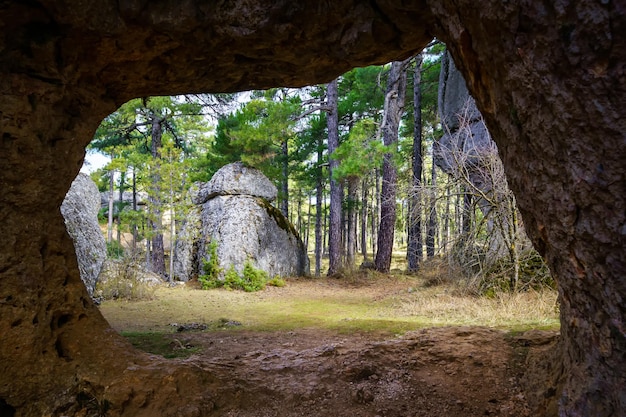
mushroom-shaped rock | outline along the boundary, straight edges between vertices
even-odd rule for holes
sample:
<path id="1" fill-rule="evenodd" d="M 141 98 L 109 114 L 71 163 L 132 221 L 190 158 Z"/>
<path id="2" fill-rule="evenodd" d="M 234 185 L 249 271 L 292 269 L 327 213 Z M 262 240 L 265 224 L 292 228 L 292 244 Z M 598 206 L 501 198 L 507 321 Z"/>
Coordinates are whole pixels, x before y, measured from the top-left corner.
<path id="1" fill-rule="evenodd" d="M 256 169 L 248 167 L 241 162 L 234 162 L 223 167 L 214 174 L 211 180 L 199 187 L 197 194 L 193 198 L 194 204 L 202 204 L 219 195 L 245 195 L 262 198 L 270 202 L 275 200 L 277 196 L 277 189 L 268 178 Z"/>
<path id="2" fill-rule="evenodd" d="M 209 182 L 200 186 L 193 199 L 197 205 L 190 215 L 182 230 L 176 247 L 173 274 L 175 279 L 187 281 L 195 275 L 202 274 L 203 262 L 210 257 L 209 242 L 217 243 L 217 255 L 220 268 L 224 272 L 233 267 L 241 274 L 247 260 L 256 268 L 267 272 L 269 276 L 300 276 L 309 274 L 309 262 L 304 245 L 293 225 L 269 202 L 277 197 L 276 187 L 259 171 L 239 162 L 223 166 Z"/>

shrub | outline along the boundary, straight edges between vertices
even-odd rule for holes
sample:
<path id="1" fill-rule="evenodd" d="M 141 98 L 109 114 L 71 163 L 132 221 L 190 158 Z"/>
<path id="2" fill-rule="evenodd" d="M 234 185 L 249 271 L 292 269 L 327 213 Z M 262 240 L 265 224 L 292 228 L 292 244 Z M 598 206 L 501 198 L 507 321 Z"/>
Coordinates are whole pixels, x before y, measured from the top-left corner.
<path id="1" fill-rule="evenodd" d="M 242 290 L 248 292 L 254 292 L 264 289 L 269 280 L 268 274 L 265 271 L 255 268 L 249 259 L 245 262 L 242 275 L 238 274 L 233 265 L 225 273 L 223 279 L 219 278 L 224 269 L 219 267 L 219 260 L 217 254 L 217 242 L 210 242 L 208 250 L 208 259 L 204 261 L 203 266 L 204 273 L 197 277 L 202 289 L 206 290 L 221 287 L 231 290 Z M 280 286 L 284 286 L 284 282 L 278 278 L 274 278 L 271 285 Z"/>
<path id="2" fill-rule="evenodd" d="M 278 276 L 276 276 L 267 282 L 267 285 L 277 287 L 284 287 L 286 284 L 285 280 Z"/>
<path id="3" fill-rule="evenodd" d="M 547 266 L 542 258 L 535 249 L 530 249 L 521 253 L 519 257 L 519 274 L 518 291 L 525 291 L 530 289 L 537 290 L 545 288 L 556 289 L 556 284 Z M 499 292 L 511 291 L 513 290 L 510 286 L 510 279 L 514 266 L 507 257 L 502 257 L 488 269 L 484 271 L 480 278 L 476 283 L 478 287 L 478 293 L 488 296 L 492 296 Z"/>
<path id="4" fill-rule="evenodd" d="M 249 260 L 245 262 L 242 275 L 239 275 L 232 264 L 226 272 L 223 279 L 219 279 L 219 273 L 223 270 L 211 264 L 210 260 L 204 263 L 205 274 L 198 277 L 203 289 L 224 288 L 230 290 L 242 290 L 246 292 L 255 292 L 264 289 L 270 279 L 265 271 L 255 268 Z M 284 281 L 274 278 L 272 281 L 274 286 L 284 286 Z M 219 271 L 216 273 L 212 272 Z"/>
<path id="5" fill-rule="evenodd" d="M 124 248 L 121 243 L 115 240 L 106 243 L 107 253 L 107 257 L 113 259 L 121 259 L 124 255 Z"/>
<path id="6" fill-rule="evenodd" d="M 262 270 L 255 268 L 249 260 L 244 263 L 243 275 L 241 278 L 241 289 L 247 292 L 253 292 L 258 291 L 264 289 L 269 278 L 267 273 Z"/>
<path id="7" fill-rule="evenodd" d="M 148 279 L 142 276 L 142 268 L 139 261 L 140 257 L 133 254 L 127 254 L 120 259 L 107 261 L 106 269 L 101 273 L 100 280 L 96 285 L 94 296 L 104 299 L 145 300 L 154 298 L 155 289 Z"/>
<path id="8" fill-rule="evenodd" d="M 226 289 L 237 289 L 241 280 L 237 272 L 234 267 L 234 265 L 231 265 L 229 269 L 227 271 L 224 278 L 223 285 Z"/>
<path id="9" fill-rule="evenodd" d="M 209 244 L 208 253 L 209 257 L 203 263 L 203 268 L 204 274 L 201 274 L 198 278 L 202 289 L 206 290 L 223 286 L 224 282 L 218 278 L 223 269 L 219 267 L 219 260 L 217 254 L 217 242 L 212 242 Z"/>

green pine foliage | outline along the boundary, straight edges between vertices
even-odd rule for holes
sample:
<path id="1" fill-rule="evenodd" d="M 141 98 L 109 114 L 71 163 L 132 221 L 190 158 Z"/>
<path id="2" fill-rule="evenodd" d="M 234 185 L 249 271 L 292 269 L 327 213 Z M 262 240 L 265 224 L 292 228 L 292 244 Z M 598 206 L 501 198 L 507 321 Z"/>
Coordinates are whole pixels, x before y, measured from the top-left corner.
<path id="1" fill-rule="evenodd" d="M 114 240 L 110 242 L 106 242 L 107 256 L 108 258 L 115 259 L 121 259 L 124 255 L 124 248 L 120 243 L 115 240 Z"/>
<path id="2" fill-rule="evenodd" d="M 280 277 L 278 276 L 276 276 L 267 282 L 268 287 L 269 286 L 272 286 L 280 288 L 286 286 L 286 281 Z"/>
<path id="3" fill-rule="evenodd" d="M 345 230 L 357 230 L 363 239 L 359 249 L 367 260 L 376 249 L 375 238 L 379 224 L 380 173 L 384 154 L 392 153 L 397 170 L 398 179 L 395 233 L 395 250 L 404 251 L 414 195 L 419 194 L 419 213 L 423 229 L 432 212 L 439 222 L 436 246 L 442 256 L 453 254 L 455 240 L 463 236 L 463 195 L 468 191 L 454 179 L 433 168 L 433 146 L 443 133 L 437 110 L 437 101 L 443 44 L 435 42 L 422 52 L 421 76 L 419 86 L 409 74 L 406 100 L 397 147 L 384 147 L 381 137 L 388 65 L 352 69 L 338 79 L 339 146 L 333 155 L 328 154 L 326 87 L 322 84 L 299 89 L 281 88 L 249 92 L 237 100 L 231 95 L 203 95 L 133 99 L 103 120 L 88 151 L 105 153 L 112 158 L 110 165 L 92 174 L 101 192 L 113 187 L 116 198 L 120 190 L 142 193 L 146 203 L 136 208 L 117 206 L 114 215 L 117 229 L 136 238 L 133 247 L 146 247 L 142 240 L 167 233 L 174 243 L 191 207 L 190 188 L 195 181 L 207 182 L 223 165 L 240 161 L 263 172 L 278 188 L 278 202 L 286 202 L 290 229 L 297 231 L 310 253 L 326 244 L 328 229 L 329 160 L 339 160 L 339 168 L 333 171 L 333 179 L 341 182 L 346 193 L 341 208 L 354 219 Z M 271 279 L 248 260 L 239 274 L 234 267 L 220 269 L 216 244 L 212 244 L 199 279 L 202 289 L 221 288 L 256 291 L 267 285 L 282 286 L 285 281 L 278 277 Z M 437 181 L 429 174 L 423 174 L 420 190 L 412 189 L 413 121 L 413 91 L 416 87 L 421 90 L 422 159 L 424 173 L 437 173 Z M 505 265 L 487 272 L 486 285 L 500 285 L 510 274 Z M 521 260 L 520 273 L 536 278 L 544 275 L 544 265 Z M 162 134 L 157 152 L 151 149 L 152 133 L 156 121 Z M 158 224 L 164 213 L 175 220 L 170 225 Z M 473 210 L 476 225 L 482 222 L 477 210 Z M 101 212 L 101 221 L 108 220 L 106 209 Z M 475 234 L 473 241 L 485 240 L 481 234 Z M 527 285 L 523 275 L 521 286 Z M 216 110 L 218 104 L 228 104 Z"/>
<path id="4" fill-rule="evenodd" d="M 267 272 L 254 267 L 249 259 L 246 261 L 241 276 L 237 271 L 232 264 L 222 278 L 221 276 L 223 269 L 219 267 L 219 262 L 217 254 L 217 242 L 211 242 L 209 246 L 209 258 L 204 261 L 203 269 L 205 273 L 198 277 L 202 289 L 205 290 L 219 288 L 224 288 L 230 290 L 242 290 L 246 292 L 256 292 L 264 289 L 269 282 L 276 287 L 284 286 L 284 280 L 281 285 L 281 279 L 276 277 L 270 281 Z"/>
<path id="5" fill-rule="evenodd" d="M 204 260 L 203 267 L 204 274 L 201 274 L 198 278 L 202 289 L 206 290 L 223 286 L 223 284 L 220 278 L 220 273 L 222 272 L 222 268 L 220 268 L 217 253 L 217 242 L 209 242 L 208 255 L 208 259 Z"/>
<path id="6" fill-rule="evenodd" d="M 243 272 L 240 283 L 240 288 L 247 292 L 253 292 L 265 289 L 266 284 L 268 280 L 268 275 L 265 271 L 255 268 L 249 260 L 245 262 Z"/>
<path id="7" fill-rule="evenodd" d="M 270 90 L 255 92 L 250 100 L 234 113 L 221 117 L 218 122 L 214 141 L 207 154 L 207 166 L 213 173 L 223 166 L 229 163 L 240 161 L 263 172 L 268 178 L 276 183 L 283 181 L 281 167 L 285 157 L 282 150 L 282 146 L 285 141 L 292 150 L 296 135 L 296 116 L 301 110 L 301 98 L 290 89 L 271 89 Z"/>

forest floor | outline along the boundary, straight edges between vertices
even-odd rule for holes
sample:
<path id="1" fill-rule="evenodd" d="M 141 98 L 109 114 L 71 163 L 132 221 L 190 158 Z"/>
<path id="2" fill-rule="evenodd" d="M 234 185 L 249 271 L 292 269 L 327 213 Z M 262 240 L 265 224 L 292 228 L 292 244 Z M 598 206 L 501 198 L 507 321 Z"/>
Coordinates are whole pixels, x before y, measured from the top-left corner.
<path id="1" fill-rule="evenodd" d="M 490 299 L 464 295 L 451 285 L 428 286 L 423 278 L 399 274 L 386 276 L 364 272 L 348 278 L 290 279 L 284 288 L 271 287 L 256 293 L 220 290 L 202 291 L 192 284 L 174 288 L 158 287 L 152 300 L 134 301 L 105 301 L 100 308 L 111 325 L 140 349 L 175 360 L 201 361 L 223 384 L 223 396 L 216 401 L 216 416 L 260 417 L 265 416 L 403 416 L 531 416 L 522 386 L 527 356 L 547 348 L 554 343 L 559 328 L 556 296 L 553 291 L 528 292 L 520 294 L 497 294 Z"/>

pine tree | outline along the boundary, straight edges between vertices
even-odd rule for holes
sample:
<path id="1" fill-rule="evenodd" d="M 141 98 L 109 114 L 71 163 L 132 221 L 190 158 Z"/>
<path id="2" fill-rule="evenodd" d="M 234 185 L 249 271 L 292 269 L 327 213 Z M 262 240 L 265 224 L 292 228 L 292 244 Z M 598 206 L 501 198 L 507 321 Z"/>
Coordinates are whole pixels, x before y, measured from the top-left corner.
<path id="1" fill-rule="evenodd" d="M 404 106 L 406 87 L 406 73 L 407 61 L 396 61 L 391 64 L 389 73 L 385 103 L 385 114 L 381 128 L 384 145 L 389 148 L 383 159 L 383 176 L 381 194 L 381 219 L 379 227 L 377 250 L 375 261 L 375 268 L 381 272 L 389 272 L 390 268 L 394 239 L 394 231 L 396 219 L 396 189 L 397 173 L 393 158 L 393 153 L 397 146 L 399 125 Z"/>

